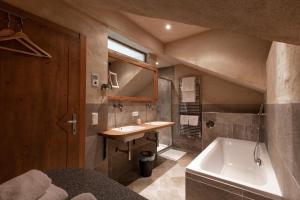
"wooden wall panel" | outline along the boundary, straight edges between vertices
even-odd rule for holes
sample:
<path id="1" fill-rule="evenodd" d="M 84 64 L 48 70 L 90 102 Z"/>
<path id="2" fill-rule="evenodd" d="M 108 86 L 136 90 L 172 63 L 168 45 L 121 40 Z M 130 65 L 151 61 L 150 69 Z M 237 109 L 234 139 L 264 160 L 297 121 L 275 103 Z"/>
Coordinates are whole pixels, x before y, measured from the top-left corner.
<path id="1" fill-rule="evenodd" d="M 54 169 L 70 167 L 78 167 L 82 166 L 84 156 L 84 127 L 84 123 L 77 123 L 77 129 L 78 131 L 76 135 L 72 135 L 71 130 L 71 125 L 65 122 L 71 119 L 72 113 L 76 113 L 80 122 L 84 122 L 84 110 L 85 76 L 85 64 L 82 60 L 82 49 L 85 49 L 85 42 L 82 42 L 79 34 L 71 32 L 41 19 L 32 18 L 30 14 L 24 21 L 23 31 L 38 45 L 51 54 L 52 59 L 41 58 L 0 50 L 0 149 L 0 183 L 33 168 L 40 169 Z M 0 28 L 4 27 L 2 22 L 6 21 L 6 14 L 0 11 Z M 17 18 L 13 17 L 13 27 L 16 27 Z"/>

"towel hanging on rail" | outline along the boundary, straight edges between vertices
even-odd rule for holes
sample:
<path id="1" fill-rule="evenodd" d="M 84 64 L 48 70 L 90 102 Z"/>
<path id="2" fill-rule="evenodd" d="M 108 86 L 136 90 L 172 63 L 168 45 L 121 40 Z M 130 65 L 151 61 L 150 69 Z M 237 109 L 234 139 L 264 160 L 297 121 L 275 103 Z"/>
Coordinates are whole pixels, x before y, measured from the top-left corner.
<path id="1" fill-rule="evenodd" d="M 196 92 L 194 91 L 182 91 L 182 102 L 195 102 L 196 100 Z"/>
<path id="2" fill-rule="evenodd" d="M 182 91 L 195 91 L 195 77 L 185 77 L 187 78 L 182 78 L 181 92 Z"/>
<path id="3" fill-rule="evenodd" d="M 199 116 L 193 115 L 189 115 L 188 117 L 189 125 L 192 126 L 198 126 L 198 124 Z"/>
<path id="4" fill-rule="evenodd" d="M 181 85 L 182 102 L 195 102 L 196 100 L 196 86 L 195 88 L 196 82 L 196 77 L 184 77 L 186 78 L 182 78 Z"/>
<path id="5" fill-rule="evenodd" d="M 180 115 L 180 124 L 183 125 L 188 125 L 189 123 L 188 118 L 189 120 L 189 116 L 187 115 Z"/>

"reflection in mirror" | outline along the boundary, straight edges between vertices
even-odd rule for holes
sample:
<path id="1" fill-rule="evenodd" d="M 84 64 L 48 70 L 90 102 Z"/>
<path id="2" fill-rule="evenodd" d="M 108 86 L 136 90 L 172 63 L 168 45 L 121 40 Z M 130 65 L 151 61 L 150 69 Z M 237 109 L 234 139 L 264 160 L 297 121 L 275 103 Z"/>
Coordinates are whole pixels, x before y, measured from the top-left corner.
<path id="1" fill-rule="evenodd" d="M 117 73 L 116 73 L 109 71 L 109 82 L 111 86 L 111 88 L 119 88 L 118 79 Z"/>
<path id="2" fill-rule="evenodd" d="M 153 98 L 154 94 L 154 75 L 153 71 L 121 60 L 115 58 L 109 57 L 109 64 L 108 68 L 111 75 L 109 75 L 110 79 L 109 81 L 112 86 L 109 92 L 109 96 L 116 96 L 139 97 L 144 97 Z M 113 85 L 116 86 L 117 82 L 119 87 L 113 87 Z"/>

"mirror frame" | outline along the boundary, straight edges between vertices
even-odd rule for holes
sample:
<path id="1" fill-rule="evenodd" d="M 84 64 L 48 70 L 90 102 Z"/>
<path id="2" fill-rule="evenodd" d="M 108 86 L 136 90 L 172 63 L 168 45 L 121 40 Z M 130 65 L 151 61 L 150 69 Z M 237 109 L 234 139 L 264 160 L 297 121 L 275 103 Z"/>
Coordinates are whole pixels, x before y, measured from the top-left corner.
<path id="1" fill-rule="evenodd" d="M 135 65 L 135 66 L 143 68 L 149 70 L 153 72 L 153 97 L 141 96 L 142 97 L 126 96 L 112 96 L 108 95 L 107 97 L 109 101 L 120 101 L 139 102 L 147 102 L 156 103 L 158 98 L 158 72 L 157 68 L 150 64 L 140 61 L 134 59 L 119 53 L 112 50 L 108 50 L 108 57 L 111 57 L 122 61 L 128 63 Z"/>

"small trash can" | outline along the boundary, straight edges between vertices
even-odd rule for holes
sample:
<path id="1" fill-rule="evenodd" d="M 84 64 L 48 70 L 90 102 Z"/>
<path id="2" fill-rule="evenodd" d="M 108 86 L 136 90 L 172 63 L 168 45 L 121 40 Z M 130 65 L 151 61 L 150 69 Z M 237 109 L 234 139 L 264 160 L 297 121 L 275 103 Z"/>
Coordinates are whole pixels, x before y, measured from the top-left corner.
<path id="1" fill-rule="evenodd" d="M 149 151 L 142 151 L 140 154 L 139 165 L 140 171 L 140 175 L 144 177 L 148 177 L 152 175 L 153 163 L 153 162 L 155 158 L 155 154 L 153 152 Z"/>

